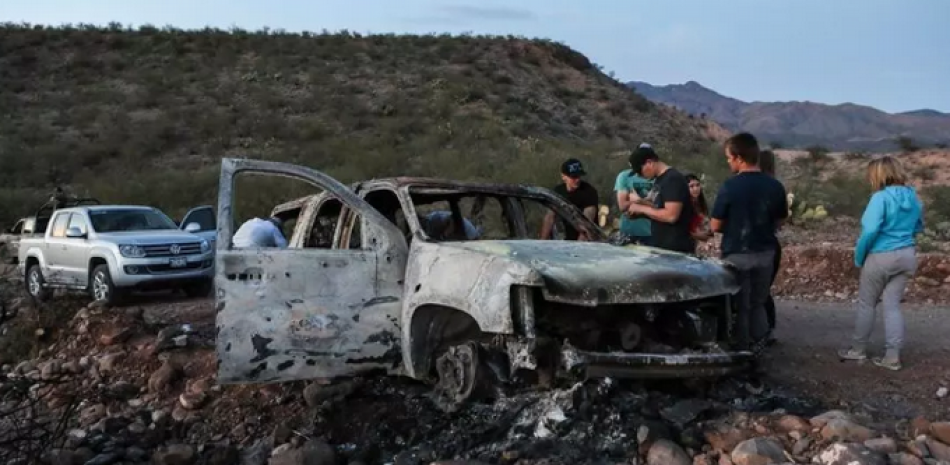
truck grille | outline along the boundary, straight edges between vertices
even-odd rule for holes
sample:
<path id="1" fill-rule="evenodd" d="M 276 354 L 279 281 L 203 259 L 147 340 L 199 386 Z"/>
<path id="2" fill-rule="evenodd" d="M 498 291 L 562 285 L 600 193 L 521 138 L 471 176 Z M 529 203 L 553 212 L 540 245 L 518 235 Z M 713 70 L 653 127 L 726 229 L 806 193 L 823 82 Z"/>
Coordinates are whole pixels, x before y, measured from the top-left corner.
<path id="1" fill-rule="evenodd" d="M 200 254 L 201 250 L 200 243 L 196 242 L 191 243 L 173 244 L 148 245 L 142 246 L 147 257 L 167 257 Z M 174 245 L 179 249 L 177 254 L 173 254 L 171 250 Z"/>

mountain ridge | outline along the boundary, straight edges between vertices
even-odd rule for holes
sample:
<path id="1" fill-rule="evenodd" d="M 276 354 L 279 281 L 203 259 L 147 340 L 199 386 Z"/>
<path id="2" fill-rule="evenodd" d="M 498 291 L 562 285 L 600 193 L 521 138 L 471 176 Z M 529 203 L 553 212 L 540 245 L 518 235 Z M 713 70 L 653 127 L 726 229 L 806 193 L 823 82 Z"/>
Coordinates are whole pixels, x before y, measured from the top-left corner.
<path id="1" fill-rule="evenodd" d="M 671 106 L 696 116 L 708 117 L 732 131 L 749 131 L 772 144 L 799 148 L 811 145 L 822 145 L 835 150 L 858 150 L 881 151 L 895 148 L 897 137 L 908 137 L 918 144 L 930 146 L 950 143 L 950 114 L 931 109 L 921 109 L 898 113 L 889 113 L 871 106 L 850 102 L 831 104 L 809 101 L 748 102 L 724 95 L 693 80 L 684 83 L 659 86 L 640 81 L 631 81 L 626 84 L 650 101 Z"/>

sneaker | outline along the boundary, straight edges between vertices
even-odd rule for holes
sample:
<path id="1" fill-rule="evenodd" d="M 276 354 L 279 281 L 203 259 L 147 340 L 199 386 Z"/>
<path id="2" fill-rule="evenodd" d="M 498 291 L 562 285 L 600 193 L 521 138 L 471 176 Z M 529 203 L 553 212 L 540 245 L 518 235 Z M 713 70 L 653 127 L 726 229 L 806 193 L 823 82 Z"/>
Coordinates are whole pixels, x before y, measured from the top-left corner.
<path id="1" fill-rule="evenodd" d="M 839 349 L 837 353 L 840 358 L 844 360 L 856 360 L 860 361 L 868 359 L 865 351 L 860 350 L 852 348 L 846 349 Z"/>
<path id="2" fill-rule="evenodd" d="M 894 371 L 900 370 L 903 367 L 898 359 L 890 359 L 886 357 L 881 357 L 872 359 L 872 363 L 880 367 Z"/>

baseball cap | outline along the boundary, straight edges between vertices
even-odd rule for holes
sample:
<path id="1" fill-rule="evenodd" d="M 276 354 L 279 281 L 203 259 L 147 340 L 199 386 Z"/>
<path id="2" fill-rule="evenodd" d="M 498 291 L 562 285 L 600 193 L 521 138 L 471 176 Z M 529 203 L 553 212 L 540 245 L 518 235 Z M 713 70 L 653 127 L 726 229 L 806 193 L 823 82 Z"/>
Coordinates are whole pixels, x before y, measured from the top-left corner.
<path id="1" fill-rule="evenodd" d="M 628 161 L 631 167 L 631 171 L 628 175 L 640 175 L 640 172 L 644 164 L 649 160 L 657 160 L 658 156 L 650 144 L 646 143 L 641 143 L 631 154 Z"/>
<path id="2" fill-rule="evenodd" d="M 584 169 L 582 164 L 579 160 L 575 158 L 571 158 L 562 163 L 561 168 L 561 173 L 572 178 L 576 178 L 587 174 Z"/>

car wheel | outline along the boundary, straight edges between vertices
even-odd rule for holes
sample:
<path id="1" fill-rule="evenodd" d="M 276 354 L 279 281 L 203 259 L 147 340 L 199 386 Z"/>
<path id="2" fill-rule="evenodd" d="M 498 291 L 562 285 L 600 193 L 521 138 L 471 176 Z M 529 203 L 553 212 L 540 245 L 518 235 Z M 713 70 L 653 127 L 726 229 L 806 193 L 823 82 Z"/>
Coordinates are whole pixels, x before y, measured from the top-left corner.
<path id="1" fill-rule="evenodd" d="M 118 294 L 111 277 L 109 270 L 108 265 L 99 265 L 94 268 L 90 278 L 90 293 L 94 301 L 103 303 L 109 305 L 116 303 L 118 299 Z"/>
<path id="2" fill-rule="evenodd" d="M 199 282 L 190 283 L 183 286 L 184 293 L 190 298 L 207 297 L 211 293 L 213 286 L 213 281 L 209 280 L 203 280 Z"/>
<path id="3" fill-rule="evenodd" d="M 49 299 L 50 295 L 50 290 L 45 287 L 45 281 L 42 274 L 41 268 L 39 264 L 32 264 L 28 269 L 26 279 L 26 284 L 27 290 L 31 297 L 36 302 L 43 302 Z"/>
<path id="4" fill-rule="evenodd" d="M 435 360 L 435 367 L 438 377 L 435 387 L 434 400 L 438 407 L 448 413 L 457 411 L 467 402 L 491 396 L 493 392 L 493 377 L 483 358 L 482 352 L 478 343 L 471 341 L 449 347 Z"/>

